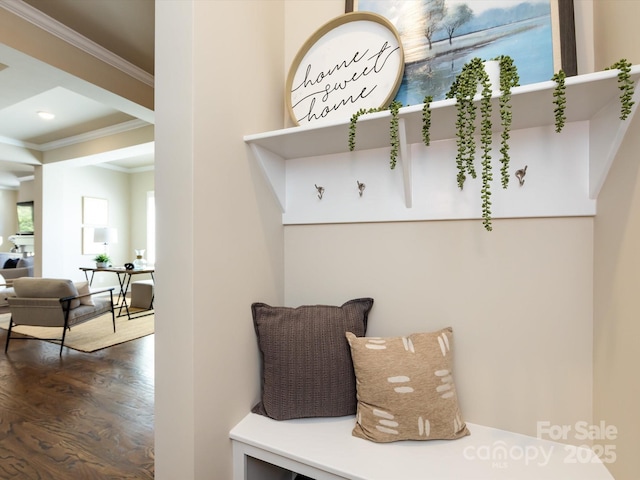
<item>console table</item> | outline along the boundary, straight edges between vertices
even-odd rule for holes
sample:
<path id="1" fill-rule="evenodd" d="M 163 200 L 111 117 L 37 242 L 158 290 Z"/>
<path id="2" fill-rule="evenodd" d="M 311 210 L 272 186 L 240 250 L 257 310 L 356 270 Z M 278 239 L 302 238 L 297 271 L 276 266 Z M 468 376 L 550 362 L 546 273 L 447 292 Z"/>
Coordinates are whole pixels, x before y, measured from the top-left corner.
<path id="1" fill-rule="evenodd" d="M 94 276 L 96 272 L 107 272 L 116 273 L 120 289 L 116 306 L 119 306 L 118 317 L 126 315 L 129 320 L 153 314 L 153 301 L 150 308 L 137 312 L 131 312 L 126 301 L 126 294 L 131 283 L 132 276 L 142 274 L 150 274 L 152 281 L 155 281 L 154 276 L 155 268 L 133 269 L 127 269 L 123 267 L 107 267 L 103 268 L 89 267 L 80 267 L 80 270 L 84 271 L 85 277 L 90 286 L 92 284 Z M 124 308 L 125 313 L 122 312 Z"/>

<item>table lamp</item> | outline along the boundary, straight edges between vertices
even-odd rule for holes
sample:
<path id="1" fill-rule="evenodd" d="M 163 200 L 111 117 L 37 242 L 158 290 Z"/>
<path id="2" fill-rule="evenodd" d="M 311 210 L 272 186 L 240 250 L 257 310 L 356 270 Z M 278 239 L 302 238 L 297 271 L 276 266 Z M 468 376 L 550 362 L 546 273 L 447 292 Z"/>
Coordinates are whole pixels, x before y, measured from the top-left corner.
<path id="1" fill-rule="evenodd" d="M 100 243 L 104 244 L 105 248 L 105 253 L 108 254 L 108 245 L 117 243 L 117 229 L 115 228 L 104 227 L 94 228 L 94 234 L 93 239 L 94 243 Z"/>

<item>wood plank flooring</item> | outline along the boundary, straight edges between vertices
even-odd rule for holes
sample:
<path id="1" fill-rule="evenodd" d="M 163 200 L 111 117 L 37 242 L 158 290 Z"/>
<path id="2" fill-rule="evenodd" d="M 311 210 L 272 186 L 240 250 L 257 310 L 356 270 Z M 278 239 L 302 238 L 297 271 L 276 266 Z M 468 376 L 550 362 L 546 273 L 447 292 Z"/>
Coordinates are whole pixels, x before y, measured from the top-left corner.
<path id="1" fill-rule="evenodd" d="M 154 479 L 154 335 L 92 353 L 84 353 L 65 348 L 60 358 L 59 346 L 43 341 L 11 341 L 8 353 L 4 353 L 6 331 L 0 330 L 0 464 L 0 479 L 66 479 Z"/>

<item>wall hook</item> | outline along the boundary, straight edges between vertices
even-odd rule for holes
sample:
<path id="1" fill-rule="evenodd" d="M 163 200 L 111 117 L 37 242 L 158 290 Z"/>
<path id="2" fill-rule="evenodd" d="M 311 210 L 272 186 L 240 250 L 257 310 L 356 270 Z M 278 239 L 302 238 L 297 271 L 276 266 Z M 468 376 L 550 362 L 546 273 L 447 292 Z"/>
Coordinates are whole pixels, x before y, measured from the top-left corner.
<path id="1" fill-rule="evenodd" d="M 518 178 L 520 186 L 523 186 L 525 181 L 524 178 L 526 174 L 527 168 L 529 166 L 525 166 L 524 169 L 520 169 L 515 172 L 515 176 Z"/>
<path id="2" fill-rule="evenodd" d="M 323 197 L 323 195 L 325 190 L 324 187 L 320 186 L 314 185 L 318 193 L 318 197 L 321 201 Z"/>
<path id="3" fill-rule="evenodd" d="M 360 182 L 357 179 L 357 183 L 359 192 L 359 195 L 361 198 L 366 187 L 366 185 L 365 184 Z"/>

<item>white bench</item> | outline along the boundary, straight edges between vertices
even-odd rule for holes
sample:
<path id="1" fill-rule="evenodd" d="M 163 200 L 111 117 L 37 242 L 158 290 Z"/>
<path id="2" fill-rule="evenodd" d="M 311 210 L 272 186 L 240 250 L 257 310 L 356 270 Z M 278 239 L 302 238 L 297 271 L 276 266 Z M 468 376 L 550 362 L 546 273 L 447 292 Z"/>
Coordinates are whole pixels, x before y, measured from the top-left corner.
<path id="1" fill-rule="evenodd" d="M 472 435 L 456 440 L 408 441 L 380 444 L 351 436 L 355 418 L 350 417 L 303 419 L 276 421 L 260 415 L 250 413 L 230 431 L 233 449 L 233 480 L 275 480 L 294 479 L 300 474 L 319 480 L 456 480 L 467 479 L 480 480 L 517 479 L 540 480 L 614 480 L 612 475 L 590 448 L 581 448 L 474 424 L 466 423 Z"/>

